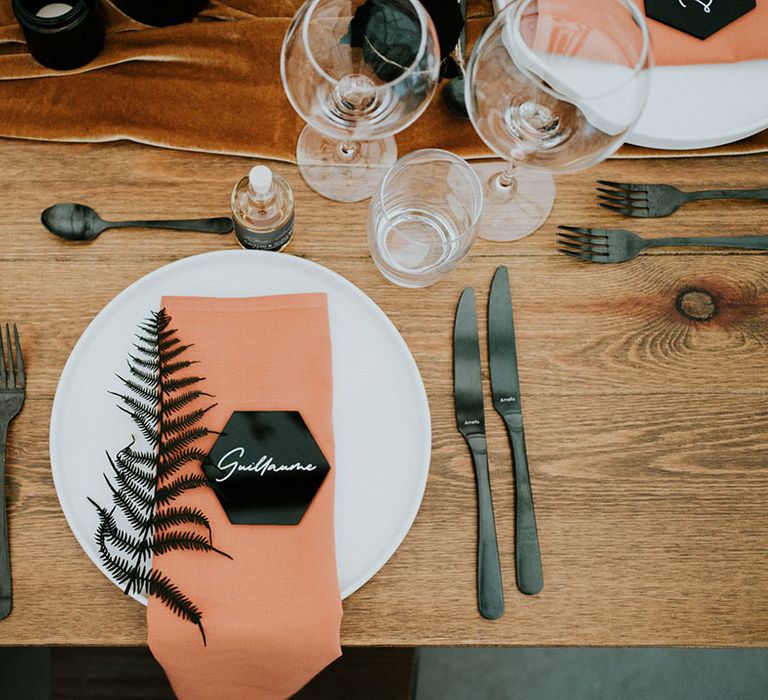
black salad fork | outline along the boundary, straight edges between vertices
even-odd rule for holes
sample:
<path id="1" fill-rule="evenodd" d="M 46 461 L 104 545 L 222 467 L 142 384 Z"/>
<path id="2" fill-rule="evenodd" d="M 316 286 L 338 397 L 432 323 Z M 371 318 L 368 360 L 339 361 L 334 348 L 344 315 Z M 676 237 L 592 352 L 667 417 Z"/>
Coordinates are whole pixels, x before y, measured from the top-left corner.
<path id="1" fill-rule="evenodd" d="M 603 180 L 598 180 L 598 203 L 605 208 L 627 216 L 646 218 L 664 217 L 672 214 L 685 204 L 692 201 L 725 199 L 768 200 L 768 189 L 723 189 L 687 192 L 670 185 L 660 184 L 645 184 L 625 183 Z"/>
<path id="2" fill-rule="evenodd" d="M 651 247 L 711 247 L 758 250 L 768 250 L 768 236 L 724 236 L 702 237 L 674 237 L 651 239 L 646 239 L 628 230 L 583 228 L 566 226 L 560 226 L 558 233 L 558 251 L 573 258 L 586 262 L 605 263 L 618 263 L 630 260 L 638 256 L 645 249 Z"/>
<path id="3" fill-rule="evenodd" d="M 5 480 L 5 463 L 6 441 L 9 424 L 20 411 L 24 401 L 26 380 L 23 358 L 17 326 L 13 324 L 13 344 L 11 340 L 11 326 L 5 323 L 4 329 L 0 326 L 0 619 L 7 617 L 12 607 L 12 592 L 7 522 Z"/>

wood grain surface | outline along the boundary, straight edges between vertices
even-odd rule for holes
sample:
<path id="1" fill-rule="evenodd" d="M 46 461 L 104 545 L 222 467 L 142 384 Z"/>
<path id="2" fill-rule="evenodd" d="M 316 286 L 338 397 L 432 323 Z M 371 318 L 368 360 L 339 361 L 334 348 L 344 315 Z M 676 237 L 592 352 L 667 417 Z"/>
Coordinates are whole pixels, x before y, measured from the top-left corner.
<path id="1" fill-rule="evenodd" d="M 682 187 L 764 186 L 768 155 L 736 158 L 608 161 L 585 173 L 561 177 L 554 212 L 541 230 L 523 241 L 503 244 L 478 241 L 463 264 L 441 283 L 425 290 L 406 290 L 386 283 L 368 256 L 366 237 L 367 205 L 331 203 L 308 191 L 294 166 L 276 166 L 296 187 L 296 236 L 288 252 L 316 261 L 347 277 L 375 300 L 403 334 L 423 374 L 433 417 L 433 459 L 423 507 L 402 546 L 378 575 L 345 602 L 342 636 L 345 645 L 627 645 L 766 646 L 768 635 L 768 257 L 760 253 L 669 249 L 655 250 L 621 266 L 577 264 L 555 253 L 554 230 L 558 224 L 629 228 L 648 236 L 768 233 L 768 208 L 765 204 L 720 202 L 689 205 L 669 219 L 627 221 L 594 205 L 595 179 L 676 183 Z M 189 217 L 227 214 L 230 188 L 254 163 L 242 158 L 175 152 L 124 143 L 89 145 L 0 142 L 0 319 L 20 323 L 29 378 L 27 404 L 10 431 L 7 472 L 14 593 L 14 612 L 0 623 L 0 644 L 138 645 L 146 640 L 145 608 L 125 596 L 96 569 L 76 543 L 60 510 L 51 479 L 47 440 L 52 399 L 64 362 L 85 326 L 122 288 L 165 263 L 197 253 L 236 247 L 235 239 L 195 234 L 130 230 L 110 231 L 91 244 L 66 244 L 47 233 L 38 222 L 41 209 L 56 201 L 80 201 L 94 206 L 104 217 Z M 455 304 L 464 285 L 477 288 L 482 340 L 486 337 L 484 304 L 494 268 L 509 265 L 515 315 L 529 457 L 542 549 L 546 588 L 539 596 L 525 597 L 514 588 L 513 485 L 510 450 L 501 421 L 486 402 L 493 489 L 507 605 L 505 617 L 492 623 L 478 616 L 475 595 L 475 490 L 470 456 L 455 426 L 452 398 L 451 334 Z M 681 298 L 689 289 L 705 296 Z"/>

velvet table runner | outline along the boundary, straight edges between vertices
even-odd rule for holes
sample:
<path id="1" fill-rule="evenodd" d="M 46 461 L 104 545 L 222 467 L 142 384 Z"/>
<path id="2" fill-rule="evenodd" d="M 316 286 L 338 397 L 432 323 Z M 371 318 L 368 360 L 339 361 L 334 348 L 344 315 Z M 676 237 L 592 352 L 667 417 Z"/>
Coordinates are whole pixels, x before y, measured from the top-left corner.
<path id="1" fill-rule="evenodd" d="M 57 72 L 38 65 L 28 53 L 8 0 L 0 5 L 0 136 L 59 141 L 94 142 L 124 139 L 177 149 L 270 158 L 293 162 L 296 139 L 304 124 L 286 100 L 280 78 L 279 57 L 282 38 L 301 0 L 213 0 L 193 23 L 163 28 L 148 27 L 132 21 L 106 1 L 102 1 L 107 27 L 107 39 L 103 52 L 91 63 L 72 72 Z M 704 42 L 650 20 L 652 39 L 658 63 L 746 60 L 768 52 L 762 29 L 768 24 L 768 3 L 758 2 L 757 8 Z M 401 154 L 423 147 L 445 148 L 467 158 L 490 155 L 469 124 L 449 113 L 438 93 L 425 114 L 397 138 Z M 470 46 L 493 16 L 491 0 L 469 0 L 468 34 Z M 762 134 L 737 144 L 694 152 L 698 154 L 753 152 L 768 148 L 768 135 Z M 673 153 L 629 147 L 619 155 L 677 155 Z"/>

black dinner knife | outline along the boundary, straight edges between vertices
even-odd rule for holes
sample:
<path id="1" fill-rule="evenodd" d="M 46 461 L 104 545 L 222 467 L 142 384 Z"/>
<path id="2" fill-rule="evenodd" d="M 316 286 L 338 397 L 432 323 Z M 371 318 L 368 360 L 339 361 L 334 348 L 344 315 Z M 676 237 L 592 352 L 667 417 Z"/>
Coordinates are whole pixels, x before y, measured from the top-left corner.
<path id="1" fill-rule="evenodd" d="M 482 616 L 488 619 L 499 619 L 504 611 L 503 590 L 490 484 L 489 469 L 485 431 L 483 393 L 477 321 L 474 290 L 466 287 L 461 295 L 456 314 L 454 330 L 454 393 L 458 430 L 466 439 L 473 457 L 478 495 L 477 593 L 479 610 Z"/>
<path id="2" fill-rule="evenodd" d="M 489 362 L 494 406 L 505 422 L 511 443 L 514 463 L 516 524 L 515 531 L 516 569 L 517 586 L 524 594 L 537 594 L 543 589 L 543 576 L 540 552 L 527 459 L 521 402 L 513 317 L 507 267 L 501 266 L 496 270 L 491 287 L 488 318 L 489 328 Z"/>

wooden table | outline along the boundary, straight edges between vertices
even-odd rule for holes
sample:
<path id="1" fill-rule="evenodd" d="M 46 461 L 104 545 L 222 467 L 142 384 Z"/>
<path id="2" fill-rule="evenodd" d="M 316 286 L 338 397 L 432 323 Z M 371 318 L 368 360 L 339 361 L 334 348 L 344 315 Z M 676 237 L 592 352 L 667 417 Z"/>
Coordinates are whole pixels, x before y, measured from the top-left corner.
<path id="1" fill-rule="evenodd" d="M 556 205 L 548 223 L 538 233 L 516 244 L 477 243 L 461 267 L 433 288 L 407 291 L 387 283 L 371 264 L 366 243 L 367 204 L 347 205 L 326 201 L 308 190 L 293 165 L 277 167 L 294 185 L 297 197 L 296 237 L 289 251 L 329 267 L 354 282 L 385 310 L 412 349 L 428 390 L 433 420 L 433 460 L 423 506 L 410 533 L 385 568 L 344 603 L 343 643 L 349 645 L 629 645 L 766 646 L 768 630 L 768 257 L 754 253 L 657 250 L 617 267 L 580 264 L 556 254 L 553 231 L 556 224 L 628 227 L 646 235 L 768 232 L 765 205 L 749 203 L 703 203 L 688 206 L 669 219 L 629 222 L 595 207 L 593 189 L 595 178 L 703 185 L 764 186 L 768 155 L 737 158 L 609 161 L 587 173 L 561 177 Z M 10 430 L 7 474 L 15 609 L 0 625 L 0 644 L 144 644 L 146 612 L 101 575 L 76 542 L 59 507 L 50 473 L 47 438 L 52 399 L 62 367 L 79 335 L 99 310 L 128 284 L 175 258 L 237 246 L 233 238 L 131 230 L 109 232 L 90 245 L 67 244 L 48 234 L 39 223 L 39 211 L 55 201 L 86 201 L 107 217 L 225 215 L 231 186 L 253 163 L 247 159 L 175 152 L 129 144 L 64 145 L 0 141 L 0 318 L 20 322 L 29 378 L 26 406 Z M 529 453 L 545 572 L 544 593 L 528 598 L 514 588 L 513 485 L 509 445 L 500 420 L 487 403 L 492 479 L 507 606 L 504 618 L 491 623 L 477 615 L 475 593 L 475 488 L 470 456 L 455 427 L 452 394 L 451 339 L 454 309 L 462 287 L 473 284 L 480 299 L 481 340 L 486 336 L 484 302 L 494 269 L 502 263 L 510 267 Z M 680 302 L 691 288 L 705 293 Z"/>

